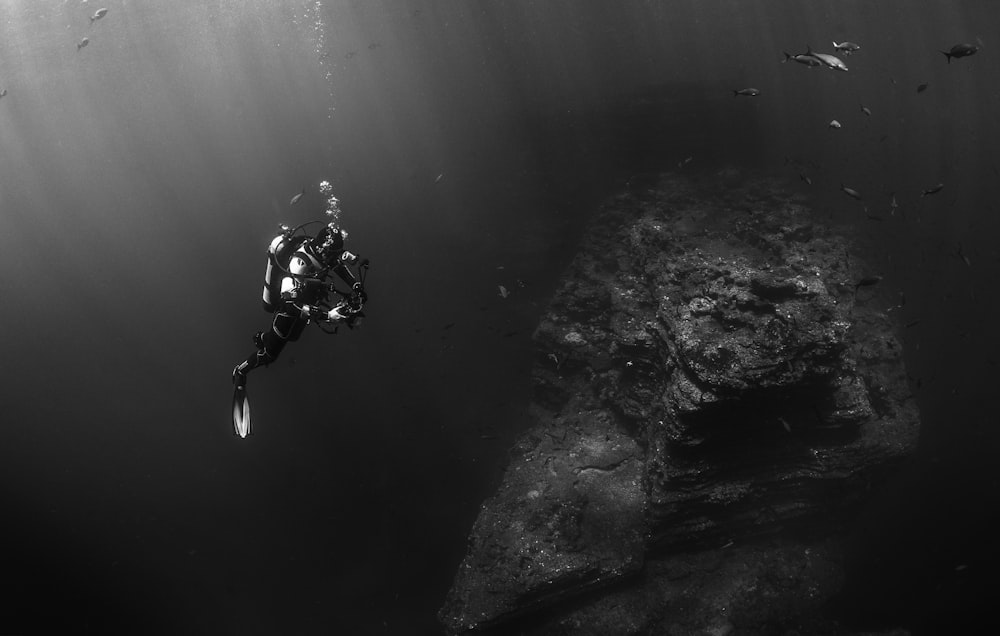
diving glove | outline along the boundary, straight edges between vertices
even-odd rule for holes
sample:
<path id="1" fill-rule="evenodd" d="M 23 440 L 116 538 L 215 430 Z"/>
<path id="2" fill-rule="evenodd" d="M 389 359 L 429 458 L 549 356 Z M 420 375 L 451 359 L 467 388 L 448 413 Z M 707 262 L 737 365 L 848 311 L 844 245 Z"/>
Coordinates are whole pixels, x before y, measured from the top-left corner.
<path id="1" fill-rule="evenodd" d="M 327 313 L 327 322 L 341 322 L 348 319 L 350 312 L 350 308 L 344 304 L 343 306 L 339 306 L 332 309 Z"/>

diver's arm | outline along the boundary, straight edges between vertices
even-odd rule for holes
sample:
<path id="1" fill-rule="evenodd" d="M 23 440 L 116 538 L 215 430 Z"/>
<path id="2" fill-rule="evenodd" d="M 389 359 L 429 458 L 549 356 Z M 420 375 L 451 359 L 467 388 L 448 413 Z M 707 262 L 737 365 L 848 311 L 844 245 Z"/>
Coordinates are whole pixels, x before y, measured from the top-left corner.
<path id="1" fill-rule="evenodd" d="M 327 313 L 321 311 L 315 306 L 309 304 L 303 301 L 310 296 L 305 293 L 307 289 L 306 284 L 310 282 L 314 284 L 322 284 L 316 279 L 297 279 L 289 276 L 282 279 L 281 289 L 281 293 L 280 297 L 285 304 L 298 310 L 302 319 L 322 318 Z"/>
<path id="2" fill-rule="evenodd" d="M 359 285 L 358 281 L 351 270 L 347 266 L 339 263 L 333 270 L 339 277 L 353 289 L 355 285 Z"/>

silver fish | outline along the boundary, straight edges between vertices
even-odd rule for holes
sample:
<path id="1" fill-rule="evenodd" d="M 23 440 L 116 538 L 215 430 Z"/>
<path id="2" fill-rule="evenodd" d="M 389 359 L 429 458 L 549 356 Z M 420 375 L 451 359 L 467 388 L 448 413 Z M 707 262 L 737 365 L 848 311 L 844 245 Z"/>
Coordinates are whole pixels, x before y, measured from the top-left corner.
<path id="1" fill-rule="evenodd" d="M 105 8 L 99 8 L 95 13 L 90 19 L 91 23 L 102 18 L 107 15 L 109 9 Z"/>
<path id="2" fill-rule="evenodd" d="M 850 55 L 854 52 L 856 52 L 861 48 L 858 44 L 846 41 L 838 44 L 836 41 L 833 41 L 833 45 L 835 50 L 841 52 L 845 55 Z"/>
<path id="3" fill-rule="evenodd" d="M 291 198 L 289 204 L 290 206 L 298 203 L 305 194 L 305 189 L 304 189 L 298 193 Z"/>
<path id="4" fill-rule="evenodd" d="M 746 88 L 738 90 L 733 90 L 734 97 L 739 96 L 755 97 L 759 95 L 760 91 L 755 88 Z"/>
<path id="5" fill-rule="evenodd" d="M 934 186 L 923 191 L 921 197 L 935 194 L 941 191 L 944 187 L 944 183 L 939 183 Z"/>
<path id="6" fill-rule="evenodd" d="M 77 49 L 78 51 L 83 48 L 87 46 L 89 43 L 89 38 L 85 37 L 77 44 Z"/>
<path id="7" fill-rule="evenodd" d="M 842 127 L 840 123 L 840 122 L 835 119 L 829 122 L 828 127 L 838 129 Z"/>
<path id="8" fill-rule="evenodd" d="M 948 52 L 942 51 L 940 52 L 945 55 L 949 64 L 952 58 L 960 58 L 970 56 L 974 54 L 979 50 L 978 46 L 971 44 L 964 43 L 954 45 Z"/>
<path id="9" fill-rule="evenodd" d="M 844 185 L 845 184 L 841 183 L 841 190 L 851 197 L 857 200 L 863 200 L 862 195 L 857 191 Z"/>
<path id="10" fill-rule="evenodd" d="M 794 61 L 811 67 L 820 66 L 823 64 L 819 59 L 812 55 L 802 54 L 791 55 L 786 52 L 783 52 L 785 58 L 782 62 Z"/>
<path id="11" fill-rule="evenodd" d="M 807 51 L 807 55 L 810 55 L 816 58 L 829 68 L 845 72 L 848 71 L 848 67 L 838 58 L 832 55 L 813 52 L 810 47 Z"/>

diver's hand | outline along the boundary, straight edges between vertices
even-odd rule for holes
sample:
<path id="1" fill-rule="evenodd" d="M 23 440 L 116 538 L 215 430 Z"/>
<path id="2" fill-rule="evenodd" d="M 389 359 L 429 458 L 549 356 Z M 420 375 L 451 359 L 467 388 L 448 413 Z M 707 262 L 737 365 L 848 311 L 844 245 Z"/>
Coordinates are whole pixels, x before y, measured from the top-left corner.
<path id="1" fill-rule="evenodd" d="M 312 320 L 318 320 L 325 319 L 327 315 L 326 311 L 320 307 L 307 305 L 304 305 L 302 309 L 303 317 Z"/>
<path id="2" fill-rule="evenodd" d="M 338 306 L 327 312 L 326 319 L 330 323 L 341 322 L 347 320 L 349 316 L 350 310 L 347 306 Z"/>

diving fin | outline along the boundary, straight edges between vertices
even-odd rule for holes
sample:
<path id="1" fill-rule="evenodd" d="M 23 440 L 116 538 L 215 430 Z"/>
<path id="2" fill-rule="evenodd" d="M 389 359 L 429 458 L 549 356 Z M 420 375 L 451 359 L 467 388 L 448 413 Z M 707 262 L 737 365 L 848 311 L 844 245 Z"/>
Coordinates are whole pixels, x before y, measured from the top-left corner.
<path id="1" fill-rule="evenodd" d="M 251 426 L 249 401 L 245 387 L 238 387 L 234 390 L 233 401 L 233 423 L 236 434 L 241 438 L 245 438 L 249 435 Z"/>

